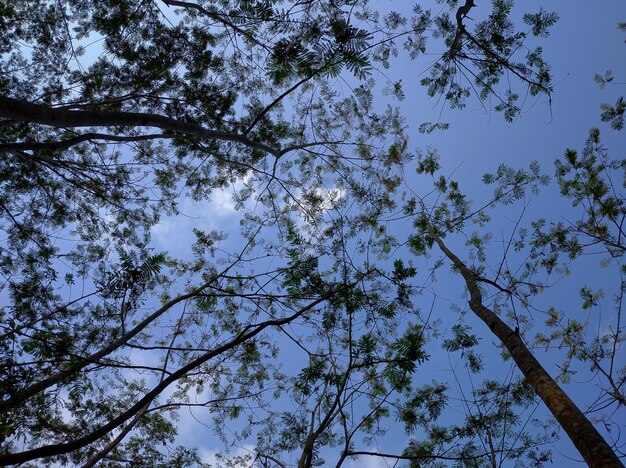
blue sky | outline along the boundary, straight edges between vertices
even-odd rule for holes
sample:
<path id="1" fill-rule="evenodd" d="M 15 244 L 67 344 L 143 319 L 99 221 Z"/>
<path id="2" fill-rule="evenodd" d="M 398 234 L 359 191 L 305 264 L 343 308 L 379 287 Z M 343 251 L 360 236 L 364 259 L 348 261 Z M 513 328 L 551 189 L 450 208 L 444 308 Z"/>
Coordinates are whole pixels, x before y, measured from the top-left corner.
<path id="1" fill-rule="evenodd" d="M 514 11 L 519 19 L 523 13 L 535 11 L 541 6 L 558 11 L 560 19 L 547 38 L 541 40 L 546 59 L 551 65 L 554 87 L 551 106 L 544 96 L 528 99 L 521 115 L 512 124 L 506 123 L 500 114 L 483 108 L 476 99 L 470 99 L 467 108 L 461 111 L 451 110 L 435 99 L 429 99 L 419 83 L 419 76 L 429 64 L 429 59 L 444 51 L 432 49 L 430 55 L 413 62 L 401 57 L 383 74 L 393 80 L 402 79 L 407 97 L 399 106 L 410 128 L 410 148 L 414 150 L 431 146 L 439 151 L 444 174 L 454 171 L 454 176 L 476 202 L 487 200 L 491 189 L 481 185 L 482 174 L 495 170 L 502 163 L 518 168 L 527 168 L 531 161 L 539 161 L 545 173 L 553 175 L 553 161 L 569 147 L 581 149 L 590 127 L 600 126 L 604 142 L 613 158 L 624 158 L 624 133 L 613 132 L 599 118 L 601 103 L 613 103 L 624 92 L 626 80 L 626 53 L 625 34 L 616 28 L 616 22 L 626 20 L 626 7 L 622 0 L 598 2 L 566 1 L 545 3 L 533 1 L 519 2 Z M 239 216 L 229 190 L 213 195 L 212 201 L 194 204 L 187 199 L 181 207 L 186 217 L 167 218 L 153 230 L 155 246 L 176 255 L 185 255 L 191 226 L 229 231 L 232 237 L 223 245 L 236 247 L 241 241 L 237 236 Z M 581 309 L 577 291 L 582 283 L 610 289 L 615 286 L 614 269 L 600 269 L 595 257 L 577 263 L 573 268 L 573 274 L 539 300 L 542 305 L 554 303 L 574 313 Z M 543 191 L 530 206 L 524 218 L 526 222 L 541 217 L 558 218 L 568 210 L 551 186 Z M 437 306 L 440 313 L 446 313 L 452 303 L 464 305 L 463 286 L 459 278 L 445 276 L 437 286 Z M 494 341 L 471 316 L 468 320 L 481 337 L 486 361 L 494 366 L 490 376 L 501 378 L 509 373 L 510 365 L 501 363 L 497 354 L 492 352 Z M 208 457 L 218 448 L 206 441 L 208 434 L 191 429 L 197 416 L 188 414 L 185 409 L 181 417 L 181 438 L 200 444 L 202 453 Z M 496 237 L 508 235 L 521 212 L 520 205 L 496 211 L 491 229 Z M 457 358 L 441 351 L 425 367 L 429 374 L 451 379 L 449 365 L 462 367 Z M 553 454 L 554 463 L 569 466 L 577 459 L 576 452 L 563 435 Z M 590 394 L 590 383 L 575 380 L 566 389 L 583 408 Z M 449 130 L 426 135 L 417 133 L 417 126 L 424 121 L 436 121 L 440 114 L 442 121 L 451 123 Z M 400 427 L 393 429 L 382 450 L 401 451 L 407 441 Z M 603 90 L 592 80 L 595 73 L 602 74 L 610 68 L 615 76 L 614 82 Z M 423 186 L 425 179 L 413 178 L 411 164 L 405 170 L 411 190 L 428 192 L 431 188 Z M 488 14 L 487 0 L 482 0 L 470 15 L 476 21 Z M 612 317 L 610 303 L 602 306 L 606 319 L 591 317 L 602 329 Z M 554 361 L 548 353 L 537 351 L 538 357 L 554 376 Z M 369 459 L 352 466 L 388 466 L 383 460 Z M 410 230 L 410 222 L 394 226 L 400 236 Z M 463 239 L 449 241 L 463 254 Z M 392 8 L 407 9 L 409 2 L 392 2 Z M 547 412 L 541 405 L 533 417 L 544 418 Z M 388 9 L 388 2 L 378 1 L 371 3 Z M 254 446 L 247 445 L 235 450 L 243 453 Z M 385 99 L 378 95 L 378 102 L 383 103 Z M 241 188 L 235 183 L 231 190 Z M 381 75 L 373 74 L 381 81 Z"/>

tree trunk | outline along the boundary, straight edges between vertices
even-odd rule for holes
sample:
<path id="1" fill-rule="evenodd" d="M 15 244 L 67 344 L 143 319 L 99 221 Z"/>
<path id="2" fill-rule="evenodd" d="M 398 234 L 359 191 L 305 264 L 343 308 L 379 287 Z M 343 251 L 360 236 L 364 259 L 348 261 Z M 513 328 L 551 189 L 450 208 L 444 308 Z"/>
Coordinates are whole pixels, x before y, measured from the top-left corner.
<path id="1" fill-rule="evenodd" d="M 470 294 L 469 307 L 490 329 L 506 348 L 528 382 L 543 401 L 567 434 L 581 455 L 590 467 L 606 468 L 613 467 L 624 467 L 620 460 L 593 425 L 583 413 L 551 377 L 536 359 L 516 331 L 513 330 L 492 311 L 483 304 L 479 287 L 474 274 L 468 268 L 455 254 L 451 252 L 443 242 L 436 234 L 432 233 L 436 242 L 442 251 L 460 272 L 466 284 Z"/>

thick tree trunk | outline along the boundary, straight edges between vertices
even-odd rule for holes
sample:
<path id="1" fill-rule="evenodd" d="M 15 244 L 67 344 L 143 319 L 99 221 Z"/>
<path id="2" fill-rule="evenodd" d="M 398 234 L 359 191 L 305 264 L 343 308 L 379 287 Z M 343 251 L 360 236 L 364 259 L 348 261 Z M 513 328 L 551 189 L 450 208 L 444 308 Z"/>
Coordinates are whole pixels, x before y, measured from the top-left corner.
<path id="1" fill-rule="evenodd" d="M 470 294 L 469 307 L 490 329 L 506 348 L 530 385 L 544 402 L 556 419 L 566 432 L 573 443 L 589 466 L 598 468 L 623 467 L 622 463 L 594 426 L 534 357 L 517 332 L 513 330 L 492 311 L 483 304 L 479 287 L 474 274 L 468 268 L 455 254 L 451 252 L 439 237 L 435 235 L 435 240 L 443 252 L 460 272 L 465 281 Z"/>

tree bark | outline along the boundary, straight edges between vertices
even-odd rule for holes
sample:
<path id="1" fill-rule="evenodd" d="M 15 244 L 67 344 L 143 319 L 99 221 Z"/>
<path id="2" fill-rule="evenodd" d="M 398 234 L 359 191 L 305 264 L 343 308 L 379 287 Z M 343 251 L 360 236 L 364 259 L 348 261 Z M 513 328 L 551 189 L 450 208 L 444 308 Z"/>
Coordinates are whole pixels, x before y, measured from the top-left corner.
<path id="1" fill-rule="evenodd" d="M 260 150 L 278 157 L 284 152 L 236 133 L 219 130 L 211 130 L 194 123 L 181 121 L 158 114 L 127 112 L 91 111 L 56 109 L 45 105 L 35 104 L 23 100 L 0 96 L 0 117 L 20 122 L 35 123 L 60 128 L 106 127 L 111 126 L 150 127 L 179 133 L 192 135 L 207 139 L 235 142 L 251 148 Z"/>
<path id="2" fill-rule="evenodd" d="M 436 242 L 442 251 L 460 272 L 470 293 L 469 305 L 471 310 L 485 323 L 506 348 L 526 379 L 554 416 L 589 466 L 600 468 L 620 467 L 624 466 L 608 444 L 584 414 L 567 395 L 540 364 L 518 334 L 513 330 L 492 311 L 482 303 L 482 296 L 475 276 L 464 263 L 453 253 L 449 250 L 440 237 L 431 232 Z"/>

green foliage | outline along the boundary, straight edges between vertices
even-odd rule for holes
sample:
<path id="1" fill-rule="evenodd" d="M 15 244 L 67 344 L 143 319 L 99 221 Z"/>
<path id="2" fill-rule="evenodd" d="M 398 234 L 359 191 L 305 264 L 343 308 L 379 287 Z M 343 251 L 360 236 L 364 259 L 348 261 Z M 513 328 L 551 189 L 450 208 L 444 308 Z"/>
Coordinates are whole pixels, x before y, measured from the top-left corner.
<path id="1" fill-rule="evenodd" d="M 622 161 L 608 159 L 606 151 L 601 143 L 599 130 L 594 128 L 590 130 L 584 149 L 580 155 L 574 150 L 568 150 L 563 159 L 556 161 L 556 176 L 562 195 L 570 199 L 574 206 L 581 206 L 585 215 L 572 228 L 556 227 L 548 238 L 539 238 L 538 245 L 545 245 L 548 241 L 555 242 L 553 249 L 558 246 L 572 257 L 580 255 L 580 237 L 593 237 L 592 243 L 602 243 L 612 255 L 621 255 L 624 249 L 621 244 L 619 221 L 626 213 L 625 201 L 613 184 L 612 175 L 616 173 L 622 178 L 626 167 Z"/>
<path id="2" fill-rule="evenodd" d="M 429 424 L 437 420 L 441 414 L 447 402 L 448 398 L 446 394 L 447 386 L 433 381 L 432 385 L 425 385 L 415 390 L 411 397 L 402 407 L 399 412 L 399 419 L 405 425 L 405 429 L 408 435 L 413 434 L 419 425 L 424 426 Z"/>
<path id="3" fill-rule="evenodd" d="M 444 37 L 449 50 L 444 60 L 435 63 L 431 68 L 430 76 L 422 79 L 421 84 L 427 87 L 430 96 L 443 95 L 452 108 L 463 108 L 473 91 L 483 101 L 494 95 L 499 102 L 494 106 L 494 110 L 502 112 L 506 121 L 512 122 L 521 110 L 519 105 L 520 93 L 513 91 L 511 87 L 505 87 L 504 92 L 495 92 L 502 78 L 510 71 L 527 86 L 531 95 L 550 94 L 552 89 L 550 68 L 543 58 L 541 46 L 531 50 L 525 43 L 528 38 L 526 33 L 516 31 L 510 18 L 513 2 L 493 1 L 491 14 L 484 20 L 475 23 L 472 33 L 464 24 L 455 23 L 448 15 L 437 16 L 431 24 L 437 29 L 435 35 Z M 524 15 L 524 21 L 532 27 L 531 32 L 533 36 L 545 37 L 549 34 L 549 30 L 558 20 L 558 14 L 540 9 L 537 13 Z M 530 51 L 522 60 L 515 62 L 515 54 L 523 47 Z M 419 130 L 429 132 L 438 127 L 426 124 Z M 412 39 L 407 48 L 411 49 L 418 40 Z M 425 19 L 430 17 L 426 14 L 422 14 Z"/>
<path id="4" fill-rule="evenodd" d="M 436 130 L 446 130 L 449 128 L 449 124 L 447 123 L 438 122 L 438 123 L 425 122 L 419 125 L 418 132 L 423 133 L 429 134 Z"/>
<path id="5" fill-rule="evenodd" d="M 602 122 L 610 122 L 611 128 L 615 130 L 622 130 L 624 127 L 624 113 L 626 109 L 626 103 L 623 97 L 619 97 L 617 100 L 615 105 L 611 106 L 607 104 L 602 104 L 601 107 L 602 112 L 601 117 Z"/>
<path id="6" fill-rule="evenodd" d="M 430 176 L 434 190 L 429 197 L 408 199 L 403 213 L 413 217 L 414 231 L 406 243 L 416 254 L 432 259 L 432 248 L 436 243 L 469 289 L 469 309 L 494 331 L 496 316 L 506 323 L 499 334 L 502 357 L 513 364 L 511 349 L 518 336 L 531 349 L 543 349 L 560 362 L 555 367 L 556 378 L 567 384 L 592 380 L 598 387 L 598 397 L 590 403 L 595 415 L 611 434 L 624 428 L 613 411 L 620 412 L 625 401 L 623 393 L 625 369 L 618 355 L 626 337 L 621 319 L 624 293 L 623 238 L 625 165 L 623 160 L 611 160 L 600 138 L 600 130 L 593 128 L 582 151 L 569 150 L 555 163 L 556 175 L 552 181 L 562 196 L 564 214 L 528 221 L 525 213 L 535 197 L 541 199 L 540 187 L 550 185 L 551 179 L 542 173 L 538 163 L 532 162 L 526 171 L 501 165 L 496 172 L 483 176 L 483 182 L 495 186 L 492 197 L 474 208 L 456 182 L 439 174 L 438 159 L 429 156 L 418 161 L 418 174 Z M 454 440 L 454 451 L 445 453 L 460 464 L 482 466 L 493 453 L 483 442 L 495 438 L 505 444 L 515 440 L 506 456 L 520 464 L 538 466 L 550 461 L 550 450 L 538 450 L 536 446 L 553 439 L 557 433 L 546 426 L 544 435 L 527 431 L 521 417 L 534 403 L 534 390 L 522 380 L 518 384 L 487 381 L 479 388 L 471 377 L 483 375 L 485 363 L 482 343 L 466 323 L 467 305 L 452 308 L 451 331 L 442 335 L 443 349 L 456 355 L 469 371 L 468 378 L 474 390 L 472 400 L 464 393 L 462 399 L 469 408 L 466 424 L 443 425 L 420 414 L 409 406 L 401 413 L 409 428 L 424 427 L 429 435 L 428 439 L 412 441 L 403 454 L 417 466 L 438 466 L 436 455 Z M 558 306 L 548 306 L 537 296 L 552 289 L 564 287 L 561 297 L 573 289 L 559 285 L 567 282 L 576 265 L 588 257 L 599 258 L 601 267 L 615 275 L 615 283 L 604 283 L 601 288 L 584 285 L 579 288 L 580 305 L 563 310 Z M 510 223 L 510 231 L 496 240 L 489 229 L 502 230 L 503 226 L 492 224 L 497 213 Z M 614 131 L 621 127 L 612 123 L 619 114 L 603 106 L 602 120 L 610 123 Z M 453 251 L 454 237 L 463 237 L 466 246 Z M 441 264 L 435 260 L 429 274 L 435 277 Z M 545 314 L 545 329 L 537 321 L 537 313 Z M 613 303 L 607 301 L 609 284 L 613 287 Z M 460 373 L 454 372 L 455 380 L 461 389 Z M 588 366 L 592 374 L 586 374 L 580 361 Z M 591 325 L 600 321 L 606 325 L 601 329 Z M 483 445 L 475 444 L 471 437 L 482 439 Z M 511 214 L 519 206 L 519 218 Z M 583 278 L 592 279 L 592 272 Z"/>
<path id="7" fill-rule="evenodd" d="M 425 342 L 424 337 L 423 330 L 421 326 L 409 323 L 402 337 L 392 344 L 391 348 L 395 351 L 393 368 L 411 373 L 415 371 L 416 365 L 423 362 L 427 359 L 428 355 L 424 352 L 423 347 Z"/>
<path id="8" fill-rule="evenodd" d="M 160 272 L 166 260 L 166 254 L 162 253 L 154 255 L 148 256 L 141 264 L 137 265 L 137 254 L 134 252 L 128 252 L 122 249 L 119 254 L 120 258 L 119 270 L 107 275 L 106 285 L 113 291 L 120 292 L 142 288 L 144 284 L 158 280 L 157 276 Z"/>
<path id="9" fill-rule="evenodd" d="M 439 157 L 436 151 L 429 149 L 425 156 L 421 154 L 418 157 L 418 165 L 416 171 L 419 174 L 425 174 L 434 175 L 440 168 Z"/>
<path id="10" fill-rule="evenodd" d="M 611 70 L 607 70 L 603 75 L 598 74 L 594 74 L 593 78 L 595 82 L 599 85 L 601 89 L 604 89 L 606 85 L 612 82 L 614 78 L 613 72 Z"/>
<path id="11" fill-rule="evenodd" d="M 456 324 L 452 327 L 453 339 L 448 339 L 444 340 L 443 347 L 448 351 L 457 351 L 462 350 L 476 346 L 478 342 L 476 335 L 467 333 L 471 329 L 465 325 Z"/>
<path id="12" fill-rule="evenodd" d="M 310 365 L 303 369 L 298 377 L 295 387 L 296 390 L 307 396 L 313 392 L 313 387 L 317 386 L 317 381 L 323 377 L 327 367 L 326 361 L 316 356 L 313 356 Z"/>
<path id="13" fill-rule="evenodd" d="M 436 423 L 446 398 L 446 387 L 440 384 L 425 386 L 419 391 L 406 409 L 407 423 L 411 426 L 422 425 L 427 427 L 428 439 L 419 441 L 412 439 L 402 455 L 411 459 L 411 466 L 441 466 L 441 462 L 437 460 L 437 453 L 446 453 L 445 460 L 454 462 L 456 466 L 490 466 L 496 460 L 527 464 L 527 466 L 541 466 L 550 460 L 550 451 L 535 448 L 552 440 L 551 436 L 537 436 L 533 438 L 526 431 L 516 432 L 525 424 L 517 418 L 516 413 L 521 408 L 527 408 L 532 405 L 535 397 L 531 388 L 522 380 L 503 385 L 493 380 L 485 380 L 482 385 L 474 390 L 472 398 L 466 402 L 470 409 L 463 424 L 455 424 L 445 427 Z M 496 441 L 510 439 L 514 442 L 502 459 L 496 452 L 489 442 L 482 444 L 476 440 Z"/>
<path id="14" fill-rule="evenodd" d="M 549 29 L 558 21 L 559 17 L 556 12 L 549 12 L 541 9 L 537 14 L 525 14 L 523 18 L 525 23 L 532 26 L 532 35 L 546 37 L 549 35 Z"/>

